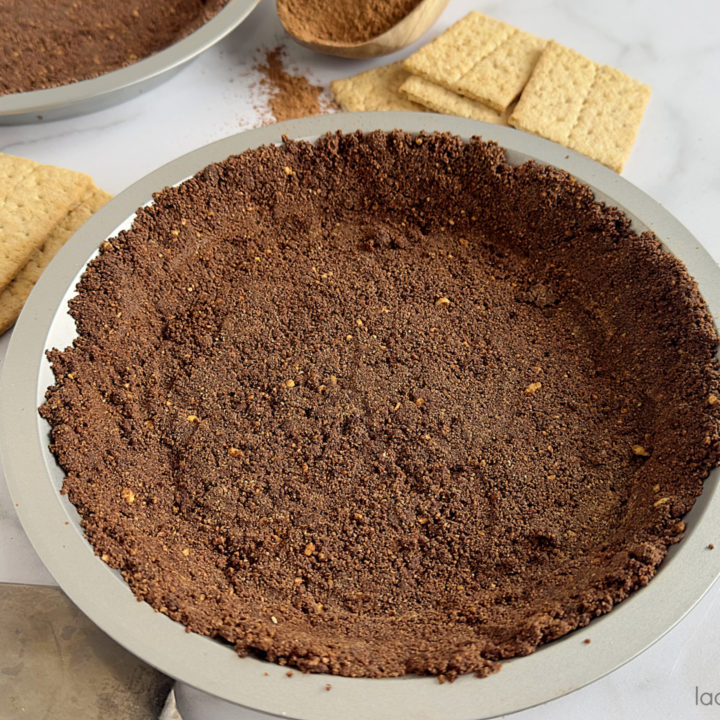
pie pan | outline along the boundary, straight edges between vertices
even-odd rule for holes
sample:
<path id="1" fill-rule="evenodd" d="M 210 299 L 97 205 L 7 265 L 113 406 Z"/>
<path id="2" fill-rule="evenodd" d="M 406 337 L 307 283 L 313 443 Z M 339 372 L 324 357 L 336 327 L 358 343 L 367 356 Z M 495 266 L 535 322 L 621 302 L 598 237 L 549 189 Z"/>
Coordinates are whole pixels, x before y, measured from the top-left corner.
<path id="1" fill-rule="evenodd" d="M 0 386 L 0 448 L 8 485 L 22 523 L 38 554 L 65 592 L 97 625 L 134 654 L 180 681 L 231 703 L 298 720 L 372 717 L 379 720 L 401 717 L 452 720 L 476 720 L 513 712 L 556 698 L 590 683 L 636 656 L 674 626 L 698 601 L 720 573 L 720 553 L 706 551 L 720 523 L 720 498 L 715 496 L 720 469 L 716 469 L 705 482 L 705 490 L 686 519 L 686 537 L 670 551 L 655 578 L 608 614 L 593 620 L 588 629 L 572 633 L 539 649 L 535 654 L 505 662 L 501 672 L 481 680 L 468 675 L 442 685 L 435 678 L 409 676 L 393 679 L 363 679 L 296 673 L 288 679 L 286 668 L 251 657 L 240 659 L 229 645 L 186 632 L 184 627 L 137 601 L 119 574 L 99 560 L 82 534 L 77 511 L 58 491 L 64 476 L 48 449 L 49 428 L 36 411 L 54 378 L 44 354 L 46 349 L 67 347 L 75 335 L 75 325 L 66 308 L 78 278 L 102 241 L 129 225 L 138 206 L 151 202 L 152 192 L 179 183 L 212 162 L 257 146 L 281 142 L 282 136 L 312 140 L 329 131 L 386 130 L 450 132 L 466 139 L 476 135 L 505 147 L 511 165 L 530 159 L 564 169 L 592 188 L 598 200 L 620 207 L 631 219 L 636 231 L 652 230 L 668 250 L 686 264 L 715 318 L 720 314 L 720 269 L 687 230 L 656 202 L 609 169 L 554 143 L 511 129 L 459 118 L 423 113 L 385 113 L 337 114 L 294 121 L 242 133 L 198 149 L 162 167 L 127 189 L 96 214 L 64 247 L 41 278 L 25 306 L 10 343 Z M 581 642 L 591 634 L 592 645 Z M 333 692 L 324 692 L 329 681 Z"/>
<path id="2" fill-rule="evenodd" d="M 90 79 L 56 87 L 0 96 L 0 125 L 24 124 L 33 122 L 62 119 L 100 110 L 133 97 L 168 79 L 188 62 L 223 38 L 238 26 L 258 4 L 260 0 L 229 0 L 226 6 L 211 19 L 189 35 L 162 50 L 132 64 Z"/>

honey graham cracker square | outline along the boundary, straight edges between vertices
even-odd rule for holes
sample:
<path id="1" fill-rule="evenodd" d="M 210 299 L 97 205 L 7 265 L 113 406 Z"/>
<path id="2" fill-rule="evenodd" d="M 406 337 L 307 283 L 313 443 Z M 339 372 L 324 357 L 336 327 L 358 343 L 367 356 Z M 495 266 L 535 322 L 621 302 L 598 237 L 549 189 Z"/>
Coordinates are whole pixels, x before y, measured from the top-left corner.
<path id="1" fill-rule="evenodd" d="M 26 264 L 0 294 L 0 335 L 13 326 L 24 304 L 38 279 L 52 259 L 69 238 L 99 209 L 113 196 L 94 186 L 82 201 L 62 218 L 51 231 L 41 246 L 34 251 Z"/>
<path id="2" fill-rule="evenodd" d="M 399 93 L 411 100 L 422 105 L 430 110 L 441 113 L 454 115 L 496 124 L 507 125 L 508 111 L 501 113 L 478 101 L 462 96 L 419 76 L 412 75 L 399 87 Z"/>
<path id="3" fill-rule="evenodd" d="M 27 159 L 0 153 L 0 292 L 8 285 L 30 258 L 34 251 L 41 246 L 50 232 L 69 211 L 80 203 L 92 186 L 92 180 L 88 175 L 48 165 L 43 165 Z"/>
<path id="4" fill-rule="evenodd" d="M 404 67 L 412 74 L 423 78 L 454 92 L 478 101 L 500 112 L 504 112 L 522 91 L 547 41 L 494 18 L 473 11 L 404 61 Z"/>
<path id="5" fill-rule="evenodd" d="M 515 108 L 509 118 L 509 123 L 515 127 L 547 138 L 582 153 L 620 173 L 631 152 L 651 91 L 650 87 L 626 75 L 617 69 L 595 63 L 577 52 L 552 41 L 543 52 Z"/>
<path id="6" fill-rule="evenodd" d="M 334 81 L 329 84 L 337 103 L 346 111 L 386 111 L 399 110 L 422 111 L 424 107 L 400 95 L 398 91 L 401 86 L 410 75 L 402 66 L 402 62 L 398 62 L 385 66 L 381 66 L 348 78 Z"/>

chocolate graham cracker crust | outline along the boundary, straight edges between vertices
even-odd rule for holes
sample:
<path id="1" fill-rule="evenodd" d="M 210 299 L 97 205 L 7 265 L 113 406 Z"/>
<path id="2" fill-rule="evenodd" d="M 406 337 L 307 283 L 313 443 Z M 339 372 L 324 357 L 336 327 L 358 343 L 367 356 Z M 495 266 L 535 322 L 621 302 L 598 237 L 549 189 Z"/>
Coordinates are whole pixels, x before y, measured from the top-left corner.
<path id="1" fill-rule="evenodd" d="M 713 323 L 693 280 L 651 233 L 636 235 L 622 212 L 595 202 L 591 190 L 561 171 L 531 162 L 512 168 L 496 144 L 438 135 L 375 132 L 258 148 L 213 165 L 175 188 L 165 188 L 89 265 L 69 306 L 80 334 L 71 348 L 49 352 L 57 380 L 40 412 L 52 425 L 52 449 L 67 475 L 63 489 L 82 515 L 85 534 L 104 561 L 120 570 L 137 597 L 198 633 L 227 640 L 238 650 L 308 671 L 360 676 L 489 674 L 504 659 L 524 654 L 591 621 L 652 579 L 669 546 L 682 538 L 686 514 L 719 458 L 720 376 Z"/>
<path id="2" fill-rule="evenodd" d="M 0 3 L 0 95 L 50 88 L 92 78 L 134 63 L 165 48 L 196 30 L 224 7 L 229 0 L 133 0 L 129 2 L 116 2 L 112 0 L 94 0 L 90 2 L 73 2 L 53 0 L 6 0 Z"/>

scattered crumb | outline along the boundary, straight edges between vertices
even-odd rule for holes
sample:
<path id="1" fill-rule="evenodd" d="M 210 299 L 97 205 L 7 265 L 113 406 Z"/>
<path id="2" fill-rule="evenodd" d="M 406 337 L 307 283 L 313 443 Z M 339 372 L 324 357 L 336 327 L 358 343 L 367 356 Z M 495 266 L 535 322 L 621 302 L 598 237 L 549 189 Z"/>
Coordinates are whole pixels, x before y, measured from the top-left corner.
<path id="1" fill-rule="evenodd" d="M 711 543 L 707 545 L 707 549 L 710 550 L 714 550 L 715 545 Z"/>
<path id="2" fill-rule="evenodd" d="M 289 670 L 286 673 L 286 675 L 288 678 L 293 677 L 294 674 L 293 671 Z"/>
<path id="3" fill-rule="evenodd" d="M 591 643 L 591 639 L 589 638 L 585 638 L 583 642 L 585 644 L 589 644 Z"/>
<path id="4" fill-rule="evenodd" d="M 329 683 L 328 682 L 325 686 L 325 690 L 328 691 L 330 691 L 332 689 L 332 685 Z"/>

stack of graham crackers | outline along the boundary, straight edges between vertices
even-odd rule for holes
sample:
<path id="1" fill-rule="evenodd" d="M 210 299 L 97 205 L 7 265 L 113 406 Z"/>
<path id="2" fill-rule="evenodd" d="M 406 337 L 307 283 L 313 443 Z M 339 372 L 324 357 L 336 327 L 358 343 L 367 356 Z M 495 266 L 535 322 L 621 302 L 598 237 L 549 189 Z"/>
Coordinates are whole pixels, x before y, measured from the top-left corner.
<path id="1" fill-rule="evenodd" d="M 91 178 L 84 174 L 56 167 L 39 164 L 23 158 L 0 154 L 0 334 L 12 327 L 33 287 L 47 265 L 62 246 L 111 196 L 95 186 Z"/>
<path id="2" fill-rule="evenodd" d="M 338 104 L 348 111 L 384 110 L 428 110 L 511 126 L 537 134 L 576 150 L 620 172 L 630 153 L 650 94 L 650 88 L 616 69 L 595 63 L 582 55 L 553 41 L 547 41 L 477 12 L 472 12 L 404 61 L 330 83 Z"/>

